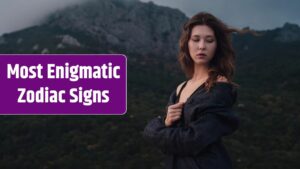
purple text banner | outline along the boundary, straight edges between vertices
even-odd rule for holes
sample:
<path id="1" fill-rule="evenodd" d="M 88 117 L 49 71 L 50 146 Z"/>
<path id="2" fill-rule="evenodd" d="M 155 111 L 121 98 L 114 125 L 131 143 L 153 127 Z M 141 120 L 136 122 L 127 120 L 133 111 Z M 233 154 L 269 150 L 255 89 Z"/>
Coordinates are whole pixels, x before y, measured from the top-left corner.
<path id="1" fill-rule="evenodd" d="M 1 82 L 0 93 L 1 91 L 0 100 L 1 105 L 0 114 L 11 115 L 121 115 L 126 113 L 127 103 L 127 61 L 126 56 L 119 54 L 42 54 L 24 55 L 22 54 L 2 54 L 0 57 L 0 80 Z"/>

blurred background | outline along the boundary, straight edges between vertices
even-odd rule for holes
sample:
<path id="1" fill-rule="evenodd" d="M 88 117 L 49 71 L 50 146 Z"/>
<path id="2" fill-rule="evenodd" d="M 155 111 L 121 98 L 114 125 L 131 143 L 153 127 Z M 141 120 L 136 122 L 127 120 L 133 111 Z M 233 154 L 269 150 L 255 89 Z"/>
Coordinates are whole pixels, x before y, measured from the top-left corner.
<path id="1" fill-rule="evenodd" d="M 202 0 L 156 0 L 152 1 L 144 0 L 51 0 L 2 0 L 0 4 L 0 54 L 14 54 L 95 53 L 124 53 L 128 59 L 128 76 L 127 113 L 122 116 L 0 116 L 0 169 L 20 168 L 65 169 L 113 169 L 117 168 L 134 169 L 146 168 L 151 169 L 164 169 L 164 155 L 157 149 L 147 144 L 141 134 L 148 120 L 158 115 L 162 115 L 170 94 L 185 77 L 177 63 L 178 41 L 182 25 L 190 17 L 200 11 L 210 12 L 221 19 L 227 24 L 236 28 L 256 30 L 262 36 L 242 35 L 233 34 L 232 39 L 237 55 L 234 81 L 241 86 L 238 91 L 238 100 L 234 108 L 241 120 L 241 125 L 238 131 L 223 140 L 237 169 L 300 169 L 300 101 L 299 96 L 300 90 L 300 22 L 299 13 L 300 2 L 295 0 L 286 1 L 274 0 L 247 0 L 243 1 L 231 0 L 206 1 Z"/>

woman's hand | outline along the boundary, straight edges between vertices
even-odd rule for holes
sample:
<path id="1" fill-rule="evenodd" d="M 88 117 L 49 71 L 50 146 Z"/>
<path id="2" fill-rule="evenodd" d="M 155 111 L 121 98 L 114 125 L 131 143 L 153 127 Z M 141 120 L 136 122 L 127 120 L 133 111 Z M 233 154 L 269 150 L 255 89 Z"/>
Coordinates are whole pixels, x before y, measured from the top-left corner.
<path id="1" fill-rule="evenodd" d="M 182 111 L 182 108 L 184 104 L 184 102 L 180 102 L 169 106 L 167 109 L 167 115 L 165 120 L 165 124 L 167 127 L 171 126 L 174 122 L 180 119 Z"/>

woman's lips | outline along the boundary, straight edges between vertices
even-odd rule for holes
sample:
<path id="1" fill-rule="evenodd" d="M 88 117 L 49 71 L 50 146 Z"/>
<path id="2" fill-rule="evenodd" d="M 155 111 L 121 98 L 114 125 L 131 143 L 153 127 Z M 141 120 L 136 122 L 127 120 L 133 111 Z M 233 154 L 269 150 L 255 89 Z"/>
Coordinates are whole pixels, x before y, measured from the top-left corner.
<path id="1" fill-rule="evenodd" d="M 198 57 L 205 57 L 207 55 L 205 54 L 197 54 Z"/>

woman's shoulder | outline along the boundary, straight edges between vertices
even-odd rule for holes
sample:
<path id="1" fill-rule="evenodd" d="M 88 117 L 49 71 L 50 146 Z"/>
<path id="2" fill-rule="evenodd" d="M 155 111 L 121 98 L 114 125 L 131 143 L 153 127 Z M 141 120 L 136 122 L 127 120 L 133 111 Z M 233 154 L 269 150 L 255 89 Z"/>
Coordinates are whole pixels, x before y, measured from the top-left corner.
<path id="1" fill-rule="evenodd" d="M 236 88 L 233 82 L 229 82 L 227 78 L 223 76 L 218 76 L 218 77 L 214 85 L 216 87 L 214 88 L 223 89 L 228 89 L 235 90 Z"/>
<path id="2" fill-rule="evenodd" d="M 219 75 L 217 78 L 217 82 L 224 82 L 227 83 L 225 82 L 229 83 L 228 79 L 224 76 Z"/>
<path id="3" fill-rule="evenodd" d="M 227 86 L 232 87 L 232 85 L 233 84 L 229 83 L 228 79 L 224 76 L 219 75 L 217 78 L 216 83 L 215 82 L 216 86 L 222 86 L 220 87 L 224 86 Z M 182 82 L 177 86 L 176 91 L 176 96 L 177 96 L 184 85 L 187 81 L 184 81 Z"/>
<path id="4" fill-rule="evenodd" d="M 216 81 L 213 86 L 214 86 L 213 89 L 215 88 L 216 90 L 220 89 L 218 90 L 226 89 L 224 90 L 229 89 L 233 90 L 234 88 L 234 87 L 233 83 L 229 82 L 227 78 L 223 76 L 218 76 L 217 80 Z"/>
<path id="5" fill-rule="evenodd" d="M 237 98 L 237 89 L 233 84 L 228 81 L 226 77 L 220 77 L 215 83 L 214 88 L 213 86 L 212 91 L 211 93 L 213 98 L 222 102 L 228 102 L 230 106 L 231 105 L 235 103 Z"/>

